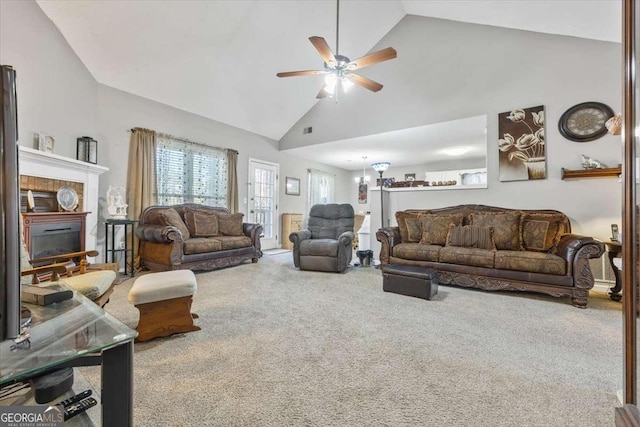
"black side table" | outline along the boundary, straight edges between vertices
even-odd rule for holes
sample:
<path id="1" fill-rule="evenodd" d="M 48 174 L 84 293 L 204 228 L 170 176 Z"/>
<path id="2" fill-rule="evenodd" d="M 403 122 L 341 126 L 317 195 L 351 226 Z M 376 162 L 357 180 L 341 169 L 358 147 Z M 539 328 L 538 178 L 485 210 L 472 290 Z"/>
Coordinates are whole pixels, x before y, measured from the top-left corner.
<path id="1" fill-rule="evenodd" d="M 124 253 L 124 274 L 127 275 L 129 271 L 130 277 L 134 277 L 135 273 L 134 262 L 134 227 L 138 220 L 122 219 L 107 219 L 105 222 L 105 263 L 115 262 L 115 253 Z M 124 227 L 124 248 L 116 248 L 116 244 L 115 240 L 116 230 L 118 226 Z M 130 233 L 130 239 L 127 241 L 127 233 Z M 109 261 L 109 254 L 111 255 L 110 260 L 112 261 Z"/>
<path id="2" fill-rule="evenodd" d="M 621 302 L 622 296 L 620 293 L 622 286 L 621 278 L 619 269 L 615 266 L 613 261 L 615 257 L 621 256 L 622 248 L 621 242 L 613 241 L 604 242 L 608 253 L 608 256 L 612 270 L 613 270 L 615 278 L 615 286 L 611 288 L 608 293 L 611 300 Z"/>

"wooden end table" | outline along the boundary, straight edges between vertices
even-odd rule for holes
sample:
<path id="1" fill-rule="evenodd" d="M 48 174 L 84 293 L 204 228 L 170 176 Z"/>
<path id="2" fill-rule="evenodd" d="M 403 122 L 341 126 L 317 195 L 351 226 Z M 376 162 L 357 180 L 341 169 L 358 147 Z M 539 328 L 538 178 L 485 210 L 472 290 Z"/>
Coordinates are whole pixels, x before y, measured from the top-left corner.
<path id="1" fill-rule="evenodd" d="M 611 300 L 619 302 L 622 298 L 620 292 L 622 288 L 622 284 L 620 275 L 620 271 L 615 265 L 613 261 L 615 257 L 621 256 L 622 246 L 620 242 L 614 241 L 605 242 L 607 252 L 611 267 L 614 273 L 615 279 L 615 286 L 609 289 L 608 293 Z"/>

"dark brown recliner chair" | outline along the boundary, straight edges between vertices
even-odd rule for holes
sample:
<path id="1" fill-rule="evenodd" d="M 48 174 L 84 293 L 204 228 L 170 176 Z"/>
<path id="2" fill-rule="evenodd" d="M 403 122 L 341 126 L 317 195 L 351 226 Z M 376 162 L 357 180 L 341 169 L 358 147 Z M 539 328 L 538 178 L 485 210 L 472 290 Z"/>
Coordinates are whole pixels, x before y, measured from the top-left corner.
<path id="1" fill-rule="evenodd" d="M 324 271 L 344 273 L 352 258 L 352 242 L 354 238 L 354 210 L 350 204 L 330 204 L 322 205 L 318 204 L 312 207 L 309 214 L 308 229 L 290 233 L 289 240 L 294 243 L 293 250 L 294 265 L 302 270 Z"/>

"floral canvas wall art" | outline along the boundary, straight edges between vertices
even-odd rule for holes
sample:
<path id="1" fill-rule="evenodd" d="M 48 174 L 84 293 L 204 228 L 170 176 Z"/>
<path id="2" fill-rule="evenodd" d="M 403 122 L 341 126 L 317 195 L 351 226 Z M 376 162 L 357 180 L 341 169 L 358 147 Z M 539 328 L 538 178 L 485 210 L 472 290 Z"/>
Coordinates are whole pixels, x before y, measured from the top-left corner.
<path id="1" fill-rule="evenodd" d="M 546 153 L 544 123 L 545 117 L 544 106 L 538 106 L 524 109 L 517 109 L 499 114 L 499 137 L 498 141 L 500 181 L 508 181 L 542 179 L 546 179 Z"/>

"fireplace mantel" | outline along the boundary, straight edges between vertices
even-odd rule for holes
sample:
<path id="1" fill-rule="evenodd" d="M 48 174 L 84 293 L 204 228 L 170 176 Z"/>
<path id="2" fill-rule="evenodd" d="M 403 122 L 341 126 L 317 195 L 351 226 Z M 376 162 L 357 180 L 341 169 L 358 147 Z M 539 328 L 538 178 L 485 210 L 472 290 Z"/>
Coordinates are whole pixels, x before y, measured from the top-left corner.
<path id="1" fill-rule="evenodd" d="M 95 249 L 97 245 L 98 216 L 99 208 L 99 175 L 109 170 L 105 167 L 26 147 L 19 146 L 19 171 L 21 175 L 27 175 L 36 177 L 71 181 L 83 183 L 83 197 L 84 203 L 83 210 L 89 212 L 86 221 L 85 248 Z"/>

